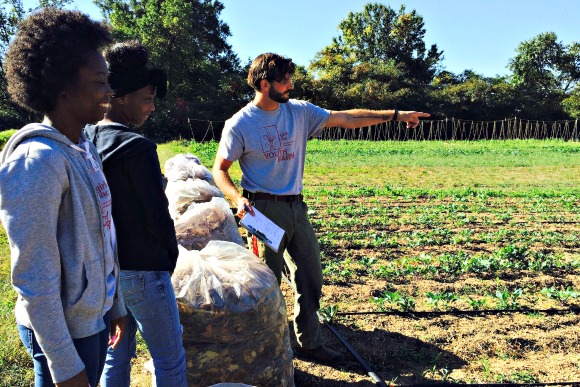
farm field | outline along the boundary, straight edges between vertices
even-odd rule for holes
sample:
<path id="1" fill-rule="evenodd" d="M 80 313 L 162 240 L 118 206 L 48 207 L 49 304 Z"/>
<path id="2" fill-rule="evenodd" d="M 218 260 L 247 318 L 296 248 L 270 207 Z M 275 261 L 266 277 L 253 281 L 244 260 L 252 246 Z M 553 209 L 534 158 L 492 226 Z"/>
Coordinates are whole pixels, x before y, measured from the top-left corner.
<path id="1" fill-rule="evenodd" d="M 324 281 L 321 311 L 335 329 L 386 384 L 405 385 L 445 381 L 455 383 L 533 383 L 580 382 L 580 142 L 546 141 L 416 142 L 313 141 L 309 143 L 303 192 L 322 248 Z M 4 232 L 0 236 L 0 274 L 2 326 L 0 330 L 0 386 L 30 385 L 29 361 L 18 339 L 12 315 L 15 295 L 9 284 L 9 252 Z M 327 345 L 343 352 L 348 360 L 341 366 L 330 367 L 294 359 L 296 386 L 376 386 L 365 368 L 327 327 L 321 328 Z M 157 147 L 162 162 L 177 153 L 193 152 L 210 170 L 217 143 L 200 144 L 177 141 Z M 149 386 L 150 375 L 143 371 L 145 348 L 140 346 L 141 359 L 136 360 L 133 374 L 134 386 Z M 293 296 L 286 283 L 281 284 L 291 319 Z M 235 182 L 241 176 L 236 163 L 232 172 Z"/>

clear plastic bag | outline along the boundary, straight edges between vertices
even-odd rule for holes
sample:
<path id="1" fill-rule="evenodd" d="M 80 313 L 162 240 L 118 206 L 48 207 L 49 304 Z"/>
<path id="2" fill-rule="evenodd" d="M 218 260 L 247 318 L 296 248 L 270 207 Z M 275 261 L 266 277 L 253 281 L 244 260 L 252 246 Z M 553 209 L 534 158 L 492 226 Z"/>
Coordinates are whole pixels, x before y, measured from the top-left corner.
<path id="1" fill-rule="evenodd" d="M 274 275 L 265 263 L 245 248 L 231 242 L 211 241 L 202 251 L 191 251 L 181 248 L 175 271 L 172 277 L 183 327 L 183 339 L 187 360 L 188 385 L 205 386 L 221 382 L 241 382 L 259 386 L 294 386 L 293 367 L 285 303 Z"/>
<path id="2" fill-rule="evenodd" d="M 187 154 L 179 154 L 167 160 L 164 165 L 164 173 L 168 180 L 168 181 L 172 181 L 192 179 L 201 179 L 209 182 L 210 184 L 215 185 L 215 182 L 211 173 L 206 167 L 202 165 L 200 159 L 196 156 L 189 153 Z"/>
<path id="3" fill-rule="evenodd" d="M 189 179 L 185 180 L 180 180 L 168 181 L 165 191 L 169 204 L 169 212 L 174 221 L 175 221 L 188 209 L 191 204 L 196 203 L 209 202 L 214 197 L 224 197 L 223 193 L 215 186 L 205 180 L 197 179 Z"/>
<path id="4" fill-rule="evenodd" d="M 175 223 L 176 234 L 178 243 L 189 250 L 200 250 L 206 246 L 208 242 L 213 240 L 233 242 L 243 246 L 243 241 L 232 212 L 228 204 L 224 198 L 214 197 L 210 202 L 193 204 L 179 217 Z"/>
<path id="5" fill-rule="evenodd" d="M 210 241 L 203 250 L 189 252 L 180 246 L 180 253 L 172 279 L 177 299 L 193 308 L 210 310 L 227 308 L 232 311 L 241 312 L 254 308 L 260 301 L 264 295 L 264 289 L 269 289 L 276 280 L 274 274 L 262 261 L 246 248 L 237 244 L 221 241 Z"/>

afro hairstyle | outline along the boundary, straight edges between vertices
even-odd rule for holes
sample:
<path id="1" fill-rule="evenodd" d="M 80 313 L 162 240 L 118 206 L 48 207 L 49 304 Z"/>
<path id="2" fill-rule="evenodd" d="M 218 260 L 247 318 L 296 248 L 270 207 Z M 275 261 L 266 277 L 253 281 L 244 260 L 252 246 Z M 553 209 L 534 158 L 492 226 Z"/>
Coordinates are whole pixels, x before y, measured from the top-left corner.
<path id="1" fill-rule="evenodd" d="M 6 70 L 7 88 L 11 97 L 17 104 L 30 111 L 45 114 L 52 111 L 56 106 L 58 95 L 78 82 L 80 69 L 87 63 L 87 54 L 97 51 L 113 41 L 107 25 L 92 20 L 82 12 L 47 7 L 33 13 L 20 22 L 16 36 L 6 55 Z"/>

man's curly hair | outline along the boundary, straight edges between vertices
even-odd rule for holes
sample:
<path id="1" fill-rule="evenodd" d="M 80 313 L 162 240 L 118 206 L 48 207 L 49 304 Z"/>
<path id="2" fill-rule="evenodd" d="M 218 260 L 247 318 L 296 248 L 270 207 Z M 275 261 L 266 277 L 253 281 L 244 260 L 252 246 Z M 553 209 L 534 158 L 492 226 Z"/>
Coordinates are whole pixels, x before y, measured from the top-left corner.
<path id="1" fill-rule="evenodd" d="M 6 74 L 9 94 L 16 103 L 28 110 L 44 114 L 53 110 L 56 106 L 58 95 L 78 82 L 79 71 L 86 63 L 87 54 L 91 53 L 112 42 L 112 38 L 106 25 L 92 20 L 86 15 L 80 12 L 48 7 L 32 14 L 20 22 L 17 34 L 6 55 Z"/>
<path id="2" fill-rule="evenodd" d="M 284 80 L 286 74 L 293 75 L 297 66 L 291 61 L 293 60 L 274 53 L 264 53 L 255 58 L 250 67 L 247 79 L 247 83 L 255 90 L 260 91 L 260 81 L 264 79 L 270 82 L 276 81 L 280 82 Z"/>

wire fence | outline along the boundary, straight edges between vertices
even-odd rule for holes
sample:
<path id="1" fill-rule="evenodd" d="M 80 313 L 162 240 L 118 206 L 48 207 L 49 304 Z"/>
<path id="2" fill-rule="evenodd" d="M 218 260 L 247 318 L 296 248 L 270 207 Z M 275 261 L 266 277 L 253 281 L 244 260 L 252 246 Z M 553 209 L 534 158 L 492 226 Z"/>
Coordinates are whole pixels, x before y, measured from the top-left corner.
<path id="1" fill-rule="evenodd" d="M 442 120 L 424 120 L 415 128 L 407 128 L 405 123 L 397 122 L 387 122 L 377 125 L 353 129 L 348 129 L 336 127 L 326 128 L 318 133 L 317 138 L 324 140 L 355 140 L 378 141 L 436 141 L 464 140 L 469 141 L 488 140 L 539 139 L 561 139 L 567 141 L 580 141 L 579 120 L 543 121 L 527 120 L 518 118 L 490 121 L 475 121 L 456 119 L 451 118 Z M 218 121 L 190 120 L 191 137 L 200 142 L 207 141 L 219 141 L 224 122 Z"/>
<path id="2" fill-rule="evenodd" d="M 483 140 L 543 139 L 560 139 L 568 141 L 580 141 L 580 135 L 578 125 L 578 120 L 570 121 L 535 121 L 519 119 L 510 119 L 491 121 L 472 121 L 453 119 L 444 120 L 429 120 L 423 121 L 415 128 L 407 128 L 405 123 L 397 122 L 387 122 L 370 127 L 353 129 L 335 128 L 325 128 L 320 136 L 321 139 L 330 140 L 405 141 L 412 140 L 420 141 L 441 140 L 468 140 L 472 141 Z"/>

